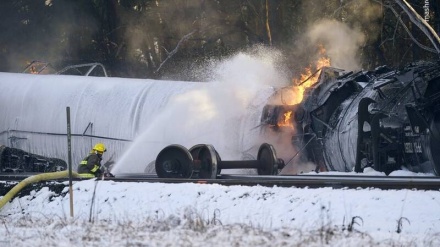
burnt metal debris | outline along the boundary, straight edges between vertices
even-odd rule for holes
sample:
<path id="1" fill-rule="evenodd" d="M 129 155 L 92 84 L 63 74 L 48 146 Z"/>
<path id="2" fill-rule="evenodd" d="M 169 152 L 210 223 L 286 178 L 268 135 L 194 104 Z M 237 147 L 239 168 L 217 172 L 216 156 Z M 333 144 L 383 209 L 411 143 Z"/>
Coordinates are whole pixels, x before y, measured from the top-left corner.
<path id="1" fill-rule="evenodd" d="M 347 72 L 328 67 L 323 69 L 317 82 L 305 90 L 302 102 L 295 105 L 276 104 L 268 105 L 264 108 L 261 121 L 263 128 L 279 128 L 276 123 L 288 111 L 294 111 L 291 121 L 297 133 L 292 136 L 292 145 L 302 152 L 287 162 L 314 162 L 319 170 L 362 172 L 365 167 L 370 167 L 388 174 L 393 171 L 405 166 L 409 171 L 440 174 L 440 61 L 432 62 L 419 61 L 400 69 L 394 70 L 384 66 L 379 67 L 372 71 Z"/>
<path id="2" fill-rule="evenodd" d="M 50 158 L 26 152 L 20 149 L 8 147 L 0 144 L 0 172 L 5 173 L 12 173 L 35 172 L 52 172 L 59 171 L 67 169 L 67 163 L 63 160 L 56 158 Z"/>

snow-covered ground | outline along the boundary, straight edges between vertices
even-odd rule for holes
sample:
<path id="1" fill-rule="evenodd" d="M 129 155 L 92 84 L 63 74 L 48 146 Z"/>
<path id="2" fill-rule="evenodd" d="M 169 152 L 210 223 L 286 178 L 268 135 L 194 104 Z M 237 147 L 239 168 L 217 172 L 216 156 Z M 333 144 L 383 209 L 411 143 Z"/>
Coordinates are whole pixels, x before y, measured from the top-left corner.
<path id="1" fill-rule="evenodd" d="M 14 199 L 0 210 L 0 246 L 220 246 L 436 246 L 440 246 L 440 191 L 392 190 L 368 189 L 296 188 L 232 186 L 225 186 L 214 184 L 174 184 L 101 181 L 91 180 L 73 182 L 73 217 L 70 216 L 70 194 L 67 186 L 61 195 L 55 194 L 46 187 L 29 195 Z M 390 175 L 424 175 L 402 171 Z"/>

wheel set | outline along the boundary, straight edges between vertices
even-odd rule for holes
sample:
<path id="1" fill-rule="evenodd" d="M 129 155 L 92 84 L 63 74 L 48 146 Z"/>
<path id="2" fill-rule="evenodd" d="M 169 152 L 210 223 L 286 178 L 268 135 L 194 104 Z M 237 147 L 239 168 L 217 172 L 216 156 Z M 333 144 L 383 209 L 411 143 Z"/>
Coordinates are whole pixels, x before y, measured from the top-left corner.
<path id="1" fill-rule="evenodd" d="M 257 160 L 226 161 L 222 161 L 219 154 L 212 145 L 206 144 L 199 144 L 192 147 L 189 150 L 182 146 L 176 144 L 170 145 L 161 150 L 157 156 L 155 163 L 155 167 L 158 177 L 163 178 L 180 178 L 203 179 L 215 179 L 222 169 L 257 169 L 259 175 L 277 175 L 284 166 L 284 160 L 277 158 L 275 150 L 271 144 L 263 143 L 260 147 L 258 153 Z"/>

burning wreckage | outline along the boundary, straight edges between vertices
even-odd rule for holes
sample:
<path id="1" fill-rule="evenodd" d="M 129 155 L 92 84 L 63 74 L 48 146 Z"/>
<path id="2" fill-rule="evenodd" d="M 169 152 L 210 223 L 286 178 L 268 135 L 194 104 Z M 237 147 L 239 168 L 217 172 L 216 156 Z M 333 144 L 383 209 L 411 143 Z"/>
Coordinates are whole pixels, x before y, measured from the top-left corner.
<path id="1" fill-rule="evenodd" d="M 290 116 L 289 120 L 296 131 L 291 140 L 292 145 L 299 151 L 292 158 L 297 162 L 313 162 L 319 170 L 362 172 L 365 167 L 372 167 L 376 170 L 388 173 L 403 166 L 412 171 L 440 175 L 440 62 L 419 62 L 410 64 L 401 70 L 392 70 L 385 66 L 379 67 L 372 71 L 347 72 L 328 67 L 322 69 L 318 80 L 312 86 L 305 88 L 303 100 L 297 104 L 286 103 L 292 88 L 280 89 L 274 97 L 274 102 L 265 106 L 261 121 L 269 128 L 282 132 L 286 116 Z"/>
<path id="2" fill-rule="evenodd" d="M 316 171 L 351 171 L 362 172 L 366 166 L 387 173 L 405 167 L 411 171 L 429 173 L 440 176 L 440 61 L 412 63 L 400 70 L 394 70 L 385 66 L 379 67 L 373 71 L 349 72 L 325 66 L 306 88 L 301 82 L 294 87 L 281 88 L 274 93 L 262 110 L 260 126 L 261 133 L 273 135 L 289 140 L 285 144 L 296 151 L 283 155 L 283 159 L 277 158 L 276 152 L 281 146 L 264 143 L 259 147 L 257 160 L 223 161 L 213 146 L 204 144 L 196 145 L 188 150 L 180 145 L 170 145 L 160 151 L 155 162 L 155 170 L 160 177 L 215 178 L 222 169 L 255 168 L 260 175 L 275 175 L 286 166 L 293 166 L 308 162 L 316 164 Z M 21 120 L 18 116 L 0 134 L 4 137 L 2 142 L 11 142 L 11 147 L 0 146 L 0 162 L 1 172 L 43 172 L 66 169 L 66 162 L 58 158 L 66 157 L 65 148 L 58 148 L 65 145 L 66 134 L 60 134 L 65 123 L 55 116 L 59 133 L 22 131 L 11 129 L 11 125 L 18 126 Z M 79 105 L 80 109 L 74 114 L 83 116 L 75 121 L 77 126 L 88 125 L 83 134 L 73 135 L 81 140 L 73 148 L 86 151 L 93 138 L 103 138 L 115 148 L 130 140 L 99 136 L 97 129 L 91 131 L 94 125 L 89 122 L 89 115 L 97 115 L 91 111 L 83 111 L 90 103 L 85 100 L 84 90 L 79 88 L 77 93 L 69 87 L 64 87 L 72 95 L 80 94 L 85 108 Z M 118 116 L 127 121 L 126 126 L 139 127 L 139 122 L 146 121 L 138 111 L 139 99 L 148 102 L 148 95 L 140 96 L 133 102 L 108 102 L 108 107 L 114 111 L 120 105 L 127 103 L 132 108 L 123 111 L 127 116 Z M 149 90 L 142 90 L 146 82 L 122 85 L 117 78 L 105 85 L 121 93 L 124 89 L 131 95 L 135 92 L 145 92 Z M 41 152 L 37 155 L 33 154 L 31 147 L 40 145 L 53 148 L 55 152 Z M 32 90 L 26 90 L 21 100 L 17 94 L 14 98 L 20 106 Z M 94 94 L 94 80 L 82 85 Z M 40 78 L 35 85 L 41 88 L 47 78 Z M 5 117 L 16 115 L 5 107 Z M 33 105 L 29 103 L 24 109 L 34 112 Z M 45 136 L 38 142 L 32 143 L 36 136 Z M 98 115 L 95 120 L 95 126 L 100 126 Z M 299 98 L 294 95 L 299 90 L 303 98 Z M 35 97 L 35 105 L 44 101 Z M 17 144 L 26 139 L 27 144 L 23 146 Z M 29 127 L 36 123 L 24 121 Z M 123 131 L 110 128 L 112 133 Z M 151 88 L 157 87 L 158 83 L 151 83 Z M 22 81 L 29 80 L 31 75 L 27 75 Z M 136 132 L 130 128 L 127 133 Z M 198 86 L 191 84 L 190 89 Z"/>
<path id="3" fill-rule="evenodd" d="M 243 168 L 256 168 L 260 175 L 277 175 L 279 170 L 290 164 L 294 166 L 304 163 L 315 163 L 317 171 L 362 172 L 364 168 L 370 167 L 388 174 L 403 167 L 415 172 L 432 173 L 440 177 L 440 62 L 416 62 L 400 70 L 393 70 L 385 66 L 379 67 L 372 71 L 349 72 L 329 67 L 324 67 L 311 85 L 283 88 L 279 90 L 270 98 L 261 115 L 261 125 L 262 133 L 268 132 L 272 135 L 278 135 L 282 138 L 289 137 L 290 143 L 296 151 L 288 161 L 277 158 L 275 150 L 272 145 L 266 143 L 260 146 L 257 160 L 235 161 L 223 161 L 211 145 L 198 145 L 188 150 L 178 145 L 168 146 L 160 152 L 156 161 L 156 171 L 160 177 L 215 178 L 220 169 Z M 302 100 L 295 102 L 300 94 Z M 313 75 L 306 80 L 310 81 Z"/>

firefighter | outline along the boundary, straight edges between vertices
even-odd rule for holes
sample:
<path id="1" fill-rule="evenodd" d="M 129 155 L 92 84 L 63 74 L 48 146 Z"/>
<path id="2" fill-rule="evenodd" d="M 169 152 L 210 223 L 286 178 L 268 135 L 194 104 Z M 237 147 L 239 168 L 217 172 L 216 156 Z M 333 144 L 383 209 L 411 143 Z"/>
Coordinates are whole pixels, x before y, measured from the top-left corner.
<path id="1" fill-rule="evenodd" d="M 81 161 L 78 167 L 78 172 L 81 177 L 88 178 L 98 177 L 102 175 L 101 164 L 102 156 L 105 151 L 106 153 L 106 148 L 104 144 L 102 143 L 97 143 L 90 152 L 88 156 Z"/>

